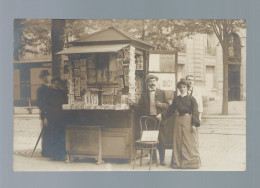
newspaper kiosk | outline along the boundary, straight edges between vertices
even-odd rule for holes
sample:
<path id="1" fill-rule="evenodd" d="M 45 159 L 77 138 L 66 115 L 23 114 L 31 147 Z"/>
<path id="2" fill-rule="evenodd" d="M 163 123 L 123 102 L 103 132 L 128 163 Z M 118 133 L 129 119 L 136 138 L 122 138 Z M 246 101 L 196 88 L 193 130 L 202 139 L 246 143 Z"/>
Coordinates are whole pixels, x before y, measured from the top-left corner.
<path id="1" fill-rule="evenodd" d="M 135 136 L 135 116 L 133 110 L 129 109 L 128 102 L 138 100 L 144 88 L 143 84 L 148 70 L 147 64 L 148 58 L 147 59 L 148 50 L 154 47 L 150 44 L 128 35 L 114 27 L 111 27 L 102 31 L 90 35 L 83 39 L 72 42 L 70 47 L 62 51 L 57 53 L 68 57 L 68 61 L 64 61 L 64 77 L 68 80 L 69 92 L 68 97 L 69 99 L 68 104 L 63 104 L 63 111 L 65 114 L 67 124 L 66 129 L 66 149 L 69 161 L 76 157 L 91 157 L 96 158 L 98 164 L 102 162 L 102 158 L 107 158 L 126 159 L 131 160 L 133 155 Z"/>

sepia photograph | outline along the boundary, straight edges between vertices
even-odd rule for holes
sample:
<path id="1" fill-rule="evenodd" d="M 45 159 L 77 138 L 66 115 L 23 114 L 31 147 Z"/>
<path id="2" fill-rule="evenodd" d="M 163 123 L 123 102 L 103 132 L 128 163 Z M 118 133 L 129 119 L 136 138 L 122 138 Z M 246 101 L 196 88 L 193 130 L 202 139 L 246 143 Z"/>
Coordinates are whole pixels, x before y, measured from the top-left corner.
<path id="1" fill-rule="evenodd" d="M 148 171 L 246 171 L 246 19 L 13 19 L 13 171 L 27 171 Z"/>

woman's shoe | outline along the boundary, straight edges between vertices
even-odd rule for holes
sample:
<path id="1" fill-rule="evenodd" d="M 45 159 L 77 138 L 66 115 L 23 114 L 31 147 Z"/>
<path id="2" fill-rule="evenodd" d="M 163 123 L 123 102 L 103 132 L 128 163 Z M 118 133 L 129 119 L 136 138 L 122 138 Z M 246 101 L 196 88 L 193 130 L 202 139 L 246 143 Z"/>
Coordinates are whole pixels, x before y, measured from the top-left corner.
<path id="1" fill-rule="evenodd" d="M 160 165 L 162 166 L 166 166 L 166 162 L 164 161 L 160 161 Z"/>

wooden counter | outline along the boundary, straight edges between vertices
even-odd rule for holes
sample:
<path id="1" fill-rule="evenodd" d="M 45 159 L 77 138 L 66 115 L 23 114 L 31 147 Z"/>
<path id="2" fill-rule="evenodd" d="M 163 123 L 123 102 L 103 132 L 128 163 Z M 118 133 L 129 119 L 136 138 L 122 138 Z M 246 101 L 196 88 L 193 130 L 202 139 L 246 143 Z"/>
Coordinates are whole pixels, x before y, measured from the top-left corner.
<path id="1" fill-rule="evenodd" d="M 66 152 L 72 156 L 84 156 L 89 157 L 93 156 L 100 162 L 99 154 L 100 151 L 103 158 L 128 159 L 129 163 L 131 160 L 133 155 L 134 147 L 135 134 L 134 117 L 134 111 L 130 110 L 65 110 L 63 111 L 66 128 Z M 100 128 L 101 132 L 101 151 L 98 150 L 99 147 L 98 142 L 98 134 L 95 130 L 90 127 L 95 127 Z"/>

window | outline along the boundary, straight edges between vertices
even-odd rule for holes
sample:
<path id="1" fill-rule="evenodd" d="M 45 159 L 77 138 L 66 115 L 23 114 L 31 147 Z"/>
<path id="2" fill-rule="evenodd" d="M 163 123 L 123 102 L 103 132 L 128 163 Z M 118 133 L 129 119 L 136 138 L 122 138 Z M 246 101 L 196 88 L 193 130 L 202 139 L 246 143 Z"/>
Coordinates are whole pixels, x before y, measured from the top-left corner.
<path id="1" fill-rule="evenodd" d="M 206 87 L 210 89 L 214 89 L 215 87 L 215 67 L 213 66 L 206 66 L 206 81 L 205 79 L 206 83 Z"/>
<path id="2" fill-rule="evenodd" d="M 206 55 L 211 56 L 216 56 L 216 39 L 214 35 L 215 34 L 207 34 L 207 38 L 206 51 Z"/>
<path id="3" fill-rule="evenodd" d="M 149 57 L 149 71 L 152 72 L 175 72 L 175 54 L 150 54 Z"/>
<path id="4" fill-rule="evenodd" d="M 238 35 L 234 33 L 233 32 L 230 36 L 229 43 L 229 56 L 232 57 L 236 57 L 240 58 L 241 56 L 241 46 L 240 39 Z"/>

